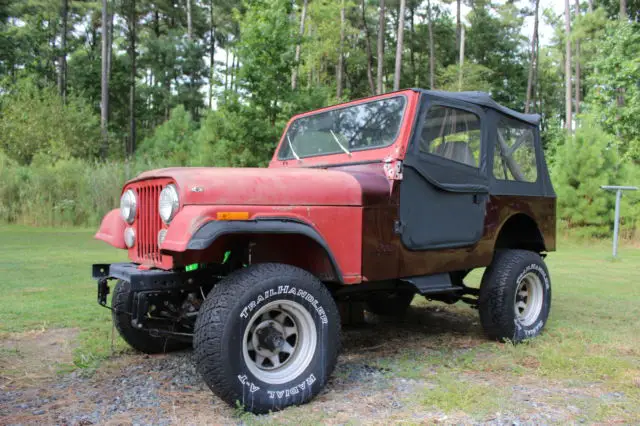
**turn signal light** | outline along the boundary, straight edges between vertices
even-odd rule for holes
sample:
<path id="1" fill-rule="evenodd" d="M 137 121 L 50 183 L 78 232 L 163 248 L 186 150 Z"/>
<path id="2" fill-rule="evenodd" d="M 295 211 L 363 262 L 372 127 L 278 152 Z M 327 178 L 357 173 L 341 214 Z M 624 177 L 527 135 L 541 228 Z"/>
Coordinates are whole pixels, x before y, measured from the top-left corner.
<path id="1" fill-rule="evenodd" d="M 217 212 L 217 220 L 248 220 L 249 218 L 249 212 Z"/>

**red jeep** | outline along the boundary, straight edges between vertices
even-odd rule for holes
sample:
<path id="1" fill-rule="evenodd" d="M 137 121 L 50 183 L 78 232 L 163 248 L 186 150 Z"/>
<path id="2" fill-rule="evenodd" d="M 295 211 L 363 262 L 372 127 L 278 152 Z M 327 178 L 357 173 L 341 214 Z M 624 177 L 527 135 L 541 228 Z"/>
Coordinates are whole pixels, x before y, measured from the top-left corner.
<path id="1" fill-rule="evenodd" d="M 542 258 L 555 248 L 556 201 L 540 142 L 539 116 L 522 114 L 496 104 L 486 93 L 450 93 L 415 89 L 386 94 L 297 115 L 288 124 L 268 168 L 167 168 L 144 173 L 124 185 L 120 208 L 107 214 L 96 237 L 128 252 L 131 263 L 93 265 L 100 303 L 106 306 L 110 280 L 115 280 L 111 305 L 115 325 L 127 344 L 149 354 L 193 346 L 198 369 L 213 392 L 232 405 L 238 402 L 256 414 L 307 402 L 324 387 L 336 363 L 340 342 L 340 317 L 337 303 L 360 301 L 375 315 L 402 314 L 416 294 L 450 303 L 461 300 L 478 307 L 483 328 L 490 338 L 517 342 L 539 335 L 549 315 L 551 295 L 549 274 Z M 479 290 L 467 287 L 462 280 L 473 268 L 487 267 Z"/>

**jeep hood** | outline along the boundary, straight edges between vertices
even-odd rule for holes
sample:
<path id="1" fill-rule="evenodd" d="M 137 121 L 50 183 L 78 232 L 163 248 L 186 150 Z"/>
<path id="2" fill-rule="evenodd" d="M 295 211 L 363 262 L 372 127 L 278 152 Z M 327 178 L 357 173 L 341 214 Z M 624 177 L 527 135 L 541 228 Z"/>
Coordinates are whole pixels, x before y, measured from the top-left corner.
<path id="1" fill-rule="evenodd" d="M 380 173 L 364 172 L 360 169 L 350 170 L 298 168 L 170 168 L 154 170 L 141 174 L 131 182 L 159 178 L 171 178 L 176 182 L 183 205 L 264 205 L 353 206 L 362 206 L 365 199 L 370 199 L 369 195 L 378 195 L 373 197 L 377 199 L 389 192 L 389 183 L 384 176 L 380 166 Z"/>

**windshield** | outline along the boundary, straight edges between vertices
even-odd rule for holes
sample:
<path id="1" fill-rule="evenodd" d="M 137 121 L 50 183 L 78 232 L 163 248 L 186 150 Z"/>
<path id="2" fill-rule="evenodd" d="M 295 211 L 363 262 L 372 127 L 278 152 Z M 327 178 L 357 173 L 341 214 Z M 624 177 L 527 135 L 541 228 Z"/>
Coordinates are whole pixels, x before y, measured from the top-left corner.
<path id="1" fill-rule="evenodd" d="M 300 118 L 294 121 L 288 129 L 278 155 L 278 160 L 298 159 L 308 157 L 341 153 L 349 154 L 354 151 L 384 147 L 390 145 L 395 141 L 403 118 L 406 101 L 404 96 L 397 96 L 332 110 Z"/>

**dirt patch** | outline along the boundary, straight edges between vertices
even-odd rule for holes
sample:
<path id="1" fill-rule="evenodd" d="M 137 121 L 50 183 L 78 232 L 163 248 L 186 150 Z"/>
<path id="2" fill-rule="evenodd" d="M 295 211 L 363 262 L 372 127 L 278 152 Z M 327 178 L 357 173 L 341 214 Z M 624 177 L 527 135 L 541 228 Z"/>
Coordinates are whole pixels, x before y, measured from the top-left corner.
<path id="1" fill-rule="evenodd" d="M 76 345 L 76 337 L 79 330 L 72 328 L 63 329 L 36 330 L 20 333 L 11 333 L 4 336 L 0 342 L 0 389 L 10 384 L 28 386 L 41 381 L 53 378 L 61 366 L 73 363 L 73 350 Z"/>
<path id="2" fill-rule="evenodd" d="M 195 368 L 191 351 L 152 356 L 129 353 L 118 355 L 107 361 L 89 378 L 81 371 L 60 375 L 52 365 L 71 361 L 76 330 L 51 330 L 14 335 L 2 340 L 2 371 L 8 371 L 8 365 L 14 373 L 0 387 L 0 424 L 53 424 L 76 425 L 101 424 L 236 424 L 240 423 L 277 424 L 343 424 L 347 423 L 386 424 L 398 422 L 421 423 L 468 423 L 487 422 L 499 424 L 542 423 L 574 423 L 588 418 L 589 409 L 608 397 L 614 404 L 625 399 L 624 395 L 604 392 L 598 385 L 578 388 L 532 376 L 519 376 L 496 372 L 467 371 L 450 373 L 440 365 L 450 357 L 462 356 L 472 348 L 485 342 L 474 311 L 419 306 L 412 308 L 406 318 L 392 321 L 369 316 L 366 324 L 345 329 L 342 336 L 342 351 L 335 371 L 323 392 L 312 403 L 266 416 L 243 415 L 215 397 L 200 378 Z M 441 377 L 443 373 L 452 380 L 459 379 L 471 389 L 500 389 L 500 406 L 480 416 L 456 409 L 445 412 L 430 400 L 441 389 L 453 386 Z M 463 403 L 471 396 L 465 388 L 449 392 Z M 537 360 L 526 358 L 523 363 L 530 369 L 535 369 Z M 415 362 L 416 355 L 425 361 Z M 414 367 L 420 370 L 412 376 Z"/>

